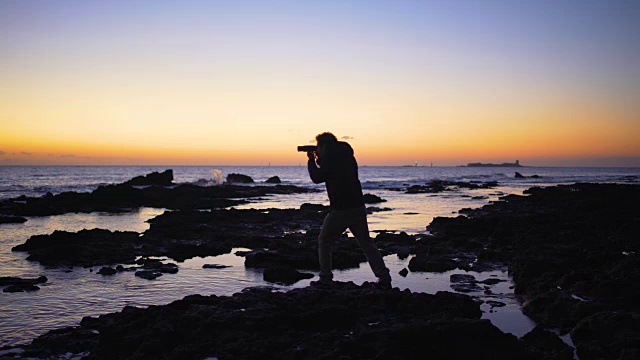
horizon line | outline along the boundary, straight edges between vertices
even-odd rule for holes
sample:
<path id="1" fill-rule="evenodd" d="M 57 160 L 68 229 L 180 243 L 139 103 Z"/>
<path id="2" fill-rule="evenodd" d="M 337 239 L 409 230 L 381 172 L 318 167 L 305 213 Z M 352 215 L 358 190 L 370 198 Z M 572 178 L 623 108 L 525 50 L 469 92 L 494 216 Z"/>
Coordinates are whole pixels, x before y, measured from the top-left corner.
<path id="1" fill-rule="evenodd" d="M 257 167 L 306 167 L 306 163 L 295 165 L 222 165 L 218 164 L 206 165 L 155 165 L 143 164 L 133 165 L 129 164 L 125 165 L 111 164 L 0 164 L 0 167 L 170 167 Z M 482 166 L 478 167 L 463 165 L 411 165 L 365 165 L 358 165 L 358 167 L 393 167 L 416 168 L 429 168 L 433 167 L 444 168 L 448 168 L 453 167 L 458 168 L 462 167 L 467 168 L 528 168 L 617 168 L 640 169 L 640 165 L 636 166 L 621 166 L 609 165 L 589 166 L 577 165 L 573 166 L 569 165 L 562 166 L 552 165 L 531 165 L 509 166 Z"/>

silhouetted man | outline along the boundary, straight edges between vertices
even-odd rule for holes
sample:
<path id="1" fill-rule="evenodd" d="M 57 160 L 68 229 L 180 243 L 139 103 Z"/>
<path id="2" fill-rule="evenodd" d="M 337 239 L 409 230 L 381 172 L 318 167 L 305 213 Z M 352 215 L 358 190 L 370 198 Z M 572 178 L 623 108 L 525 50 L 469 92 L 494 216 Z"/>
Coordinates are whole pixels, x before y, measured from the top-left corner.
<path id="1" fill-rule="evenodd" d="M 308 169 L 311 180 L 315 183 L 325 182 L 330 202 L 330 211 L 324 220 L 318 240 L 318 246 L 320 270 L 320 280 L 311 284 L 318 285 L 330 285 L 333 279 L 332 268 L 332 256 L 331 249 L 333 244 L 346 229 L 350 229 L 364 253 L 374 274 L 378 279 L 377 286 L 383 288 L 391 288 L 391 278 L 388 269 L 385 265 L 381 255 L 372 239 L 370 238 L 363 195 L 360 182 L 358 178 L 358 168 L 353 150 L 349 144 L 345 142 L 338 141 L 333 134 L 326 132 L 316 136 L 317 150 L 308 152 Z"/>

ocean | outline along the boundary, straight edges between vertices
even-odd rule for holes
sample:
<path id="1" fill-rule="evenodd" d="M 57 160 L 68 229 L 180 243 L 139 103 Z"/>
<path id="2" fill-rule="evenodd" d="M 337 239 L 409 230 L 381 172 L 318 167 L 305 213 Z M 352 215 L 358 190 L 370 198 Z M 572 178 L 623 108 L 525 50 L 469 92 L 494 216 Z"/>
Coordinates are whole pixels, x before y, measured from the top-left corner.
<path id="1" fill-rule="evenodd" d="M 93 316 L 121 310 L 125 306 L 145 306 L 166 304 L 190 294 L 204 294 L 229 295 L 253 286 L 270 286 L 279 291 L 309 285 L 310 280 L 303 280 L 290 287 L 263 282 L 261 270 L 244 268 L 244 259 L 232 253 L 213 257 L 190 259 L 178 264 L 180 271 L 151 281 L 135 277 L 132 272 L 119 273 L 114 276 L 96 275 L 97 268 L 49 268 L 26 260 L 27 253 L 12 252 L 11 248 L 26 241 L 32 235 L 49 234 L 56 230 L 75 231 L 97 228 L 112 230 L 144 232 L 149 226 L 147 220 L 163 213 L 164 209 L 142 208 L 134 212 L 114 214 L 103 213 L 73 214 L 30 218 L 25 224 L 0 224 L 0 276 L 36 277 L 44 274 L 49 280 L 39 291 L 22 293 L 0 293 L 0 347 L 24 344 L 47 331 L 61 327 L 78 325 L 83 316 Z M 457 216 L 460 209 L 480 207 L 507 194 L 521 194 L 526 188 L 581 182 L 640 183 L 640 168 L 619 168 L 473 167 L 374 167 L 362 166 L 359 170 L 364 192 L 377 195 L 388 201 L 377 205 L 391 210 L 369 214 L 369 225 L 372 232 L 379 230 L 405 231 L 412 234 L 425 233 L 427 225 L 437 216 Z M 271 176 L 277 176 L 286 184 L 323 189 L 325 185 L 314 185 L 309 179 L 305 166 L 248 166 L 244 167 L 218 166 L 0 166 L 0 200 L 21 196 L 42 196 L 49 192 L 56 194 L 68 191 L 89 192 L 101 185 L 118 183 L 155 171 L 173 170 L 175 183 L 192 183 L 204 186 L 216 186 L 219 174 L 239 173 L 251 176 L 258 186 Z M 474 293 L 468 294 L 486 302 L 481 305 L 485 317 L 504 331 L 521 337 L 536 325 L 520 312 L 520 302 L 510 288 L 513 284 L 506 270 L 479 273 L 456 270 L 443 273 L 410 273 L 404 278 L 397 273 L 406 267 L 410 259 L 400 259 L 394 254 L 384 259 L 392 274 L 394 287 L 423 292 L 452 291 L 448 277 L 453 274 L 473 274 L 479 281 L 492 277 L 509 280 L 492 287 L 493 294 Z M 310 194 L 276 195 L 253 200 L 235 208 L 297 208 L 303 203 L 329 204 L 325 191 Z M 391 189 L 423 184 L 435 179 L 479 183 L 496 181 L 499 185 L 492 189 L 463 190 L 431 194 L 409 194 Z M 367 264 L 361 264 L 360 268 L 335 272 L 335 280 L 359 283 L 375 280 Z M 205 262 L 232 266 L 224 269 L 202 269 Z M 505 306 L 492 308 L 487 300 L 501 301 Z M 515 171 L 528 178 L 515 179 Z"/>

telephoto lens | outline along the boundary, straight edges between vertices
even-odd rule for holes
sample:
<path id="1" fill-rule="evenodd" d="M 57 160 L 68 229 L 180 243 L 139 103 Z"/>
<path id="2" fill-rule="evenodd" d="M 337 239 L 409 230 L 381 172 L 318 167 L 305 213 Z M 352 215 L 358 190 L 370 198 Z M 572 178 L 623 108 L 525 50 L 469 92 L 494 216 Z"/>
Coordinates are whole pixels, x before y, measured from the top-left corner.
<path id="1" fill-rule="evenodd" d="M 297 149 L 298 152 L 305 152 L 316 151 L 317 147 L 318 146 L 312 145 L 307 145 L 305 146 L 298 146 Z"/>

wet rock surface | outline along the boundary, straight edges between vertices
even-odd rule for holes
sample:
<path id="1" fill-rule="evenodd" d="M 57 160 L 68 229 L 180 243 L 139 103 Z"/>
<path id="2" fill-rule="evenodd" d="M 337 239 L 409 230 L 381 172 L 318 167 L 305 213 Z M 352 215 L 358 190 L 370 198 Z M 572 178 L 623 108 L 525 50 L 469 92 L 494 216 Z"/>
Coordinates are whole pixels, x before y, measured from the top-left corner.
<path id="1" fill-rule="evenodd" d="M 17 223 L 23 223 L 27 221 L 27 219 L 23 217 L 15 216 L 8 216 L 0 215 L 0 224 Z"/>
<path id="2" fill-rule="evenodd" d="M 298 209 L 234 210 L 213 210 L 209 212 L 175 211 L 166 213 L 150 220 L 151 225 L 142 238 L 145 243 L 167 251 L 153 255 L 158 256 L 168 256 L 179 261 L 196 256 L 208 256 L 231 252 L 231 247 L 244 247 L 254 250 L 238 254 L 245 257 L 245 266 L 262 268 L 282 266 L 288 266 L 298 269 L 318 269 L 317 240 L 321 224 L 329 208 L 321 205 L 304 204 Z M 333 264 L 336 269 L 343 269 L 356 267 L 366 259 L 355 239 L 344 237 L 336 241 L 333 256 Z M 394 253 L 401 249 L 410 249 L 416 242 L 415 237 L 405 234 L 392 234 L 377 235 L 375 242 L 385 254 Z"/>
<path id="3" fill-rule="evenodd" d="M 56 231 L 50 235 L 34 235 L 23 244 L 15 246 L 11 251 L 25 251 L 29 253 L 27 260 L 37 261 L 44 265 L 57 266 L 87 266 L 106 265 L 122 263 L 134 263 L 138 249 L 139 234 L 135 232 L 123 232 L 98 229 L 84 230 L 76 233 L 63 231 Z"/>
<path id="4" fill-rule="evenodd" d="M 267 183 L 271 183 L 278 184 L 282 183 L 281 179 L 277 176 L 273 176 L 269 178 L 264 182 Z"/>
<path id="5" fill-rule="evenodd" d="M 524 343 L 527 350 L 533 355 L 533 359 L 573 360 L 574 358 L 573 349 L 565 343 L 555 334 L 549 331 L 545 330 L 542 327 L 538 326 L 530 332 L 523 336 L 522 340 Z"/>
<path id="6" fill-rule="evenodd" d="M 265 281 L 275 283 L 286 285 L 291 285 L 303 279 L 309 279 L 314 277 L 314 275 L 309 273 L 300 272 L 295 269 L 291 267 L 283 266 L 275 266 L 273 267 L 269 267 L 264 269 L 263 277 Z"/>
<path id="7" fill-rule="evenodd" d="M 456 191 L 463 188 L 472 190 L 479 189 L 488 189 L 496 187 L 498 183 L 494 181 L 482 183 L 474 182 L 459 182 L 440 180 L 433 180 L 423 185 L 414 185 L 403 188 L 386 188 L 389 190 L 402 191 L 408 194 L 429 193 L 438 193 L 448 191 Z"/>
<path id="8" fill-rule="evenodd" d="M 9 293 L 26 292 L 36 291 L 40 289 L 41 288 L 35 285 L 28 285 L 24 284 L 26 285 L 11 285 L 3 289 L 3 292 Z"/>
<path id="9" fill-rule="evenodd" d="M 365 204 L 370 204 L 377 203 L 386 202 L 386 200 L 376 195 L 367 193 L 363 195 Z"/>
<path id="10" fill-rule="evenodd" d="M 161 173 L 157 172 L 153 172 L 149 174 L 142 176 L 137 176 L 130 180 L 125 182 L 124 185 L 132 185 L 139 186 L 150 185 L 167 186 L 172 185 L 173 181 L 173 172 L 170 168 Z"/>
<path id="11" fill-rule="evenodd" d="M 486 268 L 490 268 L 495 267 L 493 262 L 489 263 L 475 262 L 477 258 L 477 252 L 483 247 L 482 243 L 476 241 L 468 238 L 460 238 L 455 241 L 437 236 L 425 236 L 417 244 L 415 251 L 416 256 L 409 261 L 409 269 L 413 272 L 444 272 L 456 269 L 460 269 L 482 271 Z M 435 221 L 443 218 L 436 218 Z"/>
<path id="12" fill-rule="evenodd" d="M 636 359 L 640 358 L 640 314 L 637 312 L 615 311 L 603 311 L 587 317 L 581 320 L 573 330 L 571 336 L 577 349 L 577 353 L 581 360 L 604 359 Z"/>
<path id="13" fill-rule="evenodd" d="M 31 278 L 9 277 L 0 277 L 0 287 L 4 287 L 3 292 L 11 293 L 16 292 L 31 291 L 35 291 L 40 289 L 36 284 L 44 283 L 48 281 L 48 278 L 45 276 L 40 276 L 37 278 Z"/>
<path id="14" fill-rule="evenodd" d="M 520 174 L 522 173 L 516 172 L 515 173 L 515 178 L 518 179 L 532 178 L 536 179 L 541 177 L 538 175 L 527 176 Z"/>
<path id="15" fill-rule="evenodd" d="M 155 270 L 141 270 L 135 272 L 135 276 L 139 277 L 144 279 L 151 280 L 155 279 L 163 275 L 161 271 Z"/>
<path id="16" fill-rule="evenodd" d="M 214 264 L 205 264 L 201 267 L 204 269 L 223 269 L 225 268 L 232 267 L 228 265 Z"/>
<path id="17" fill-rule="evenodd" d="M 172 359 L 235 358 L 258 359 L 274 358 L 287 359 L 342 359 L 400 359 L 429 357 L 443 359 L 479 358 L 486 359 L 525 359 L 530 357 L 523 343 L 511 335 L 504 334 L 487 320 L 481 320 L 479 307 L 470 297 L 440 291 L 434 295 L 395 290 L 382 290 L 360 287 L 351 283 L 335 283 L 330 290 L 308 287 L 284 293 L 255 288 L 227 297 L 193 295 L 164 306 L 152 306 L 145 309 L 125 307 L 122 312 L 84 319 L 79 327 L 56 330 L 39 337 L 26 347 L 23 356 L 45 357 L 68 353 L 89 353 L 86 359 L 140 359 L 155 358 Z"/>
<path id="18" fill-rule="evenodd" d="M 114 232 L 99 229 L 85 230 L 75 233 L 56 231 L 50 235 L 33 236 L 23 244 L 16 246 L 12 250 L 29 252 L 28 260 L 37 261 L 45 265 L 58 266 L 66 265 L 97 266 L 134 263 L 136 257 L 169 257 L 179 262 L 194 257 L 214 256 L 232 252 L 233 247 L 244 247 L 252 250 L 242 254 L 245 258 L 245 266 L 262 268 L 288 266 L 297 269 L 318 269 L 317 238 L 328 207 L 307 204 L 298 209 L 287 209 L 245 210 L 229 209 L 205 211 L 168 211 L 150 220 L 150 228 L 141 235 L 134 232 Z M 344 236 L 334 243 L 333 264 L 336 269 L 354 268 L 367 259 L 354 238 Z M 413 253 L 417 237 L 402 233 L 397 234 L 386 232 L 378 235 L 375 240 L 384 255 L 400 252 Z M 147 259 L 144 263 L 137 263 L 149 269 L 154 262 Z M 159 269 L 161 263 L 156 261 Z"/>
<path id="19" fill-rule="evenodd" d="M 479 286 L 477 281 L 474 276 L 470 275 L 462 274 L 454 274 L 450 276 L 450 282 L 453 283 L 449 286 L 455 291 L 464 293 L 477 292 L 484 290 Z"/>
<path id="20" fill-rule="evenodd" d="M 115 269 L 111 267 L 103 267 L 96 273 L 103 275 L 113 275 L 117 273 L 118 271 Z"/>
<path id="21" fill-rule="evenodd" d="M 253 183 L 254 181 L 251 177 L 243 174 L 232 173 L 226 176 L 226 182 L 230 184 L 235 183 Z"/>
<path id="22" fill-rule="evenodd" d="M 383 208 L 370 206 L 371 207 L 367 207 L 366 210 L 367 214 L 372 214 L 376 212 L 379 212 L 392 211 L 392 209 L 387 207 L 385 207 Z"/>
<path id="23" fill-rule="evenodd" d="M 188 211 L 167 212 L 149 221 L 151 225 L 142 238 L 145 243 L 146 252 L 150 254 L 155 247 L 157 251 L 155 256 L 167 256 L 179 261 L 196 256 L 211 256 L 230 252 L 233 247 L 258 248 L 267 248 L 272 250 L 290 248 L 303 248 L 301 242 L 310 238 L 303 232 L 311 228 L 319 228 L 321 223 L 323 214 L 315 211 L 302 211 L 293 209 L 243 210 L 214 210 L 210 212 Z"/>
<path id="24" fill-rule="evenodd" d="M 156 176 L 149 175 L 135 178 L 127 182 L 120 184 L 101 186 L 89 193 L 66 192 L 56 195 L 50 193 L 41 197 L 29 197 L 23 196 L 11 199 L 0 201 L 0 216 L 43 216 L 56 215 L 74 212 L 88 213 L 93 212 L 125 212 L 145 206 L 150 207 L 172 209 L 205 209 L 222 208 L 247 203 L 247 198 L 253 198 L 273 194 L 286 194 L 312 192 L 318 191 L 289 185 L 261 186 L 244 186 L 232 185 L 210 186 L 205 187 L 189 184 L 184 184 L 169 186 L 159 186 L 163 181 L 155 179 L 172 170 L 168 170 Z M 151 186 L 137 187 L 131 183 L 151 183 Z"/>
<path id="25" fill-rule="evenodd" d="M 640 199 L 640 186 L 608 184 L 576 184 L 544 188 L 533 188 L 525 191 L 525 196 L 510 195 L 495 203 L 487 205 L 480 209 L 466 211 L 467 217 L 437 218 L 427 227 L 434 236 L 420 241 L 415 261 L 424 264 L 444 258 L 452 261 L 461 255 L 461 249 L 477 254 L 480 262 L 506 262 L 515 282 L 515 292 L 525 298 L 523 311 L 538 323 L 548 327 L 560 328 L 565 333 L 592 316 L 601 321 L 591 321 L 589 326 L 595 327 L 615 321 L 617 312 L 627 312 L 629 319 L 637 319 L 640 312 L 640 237 L 640 213 L 636 210 Z M 618 339 L 636 338 L 638 326 L 602 326 L 610 330 L 610 337 Z M 592 348 L 597 342 L 580 337 L 579 326 L 571 335 L 579 352 L 595 352 Z M 606 342 L 607 351 L 616 354 L 635 353 L 636 349 L 623 341 Z"/>

